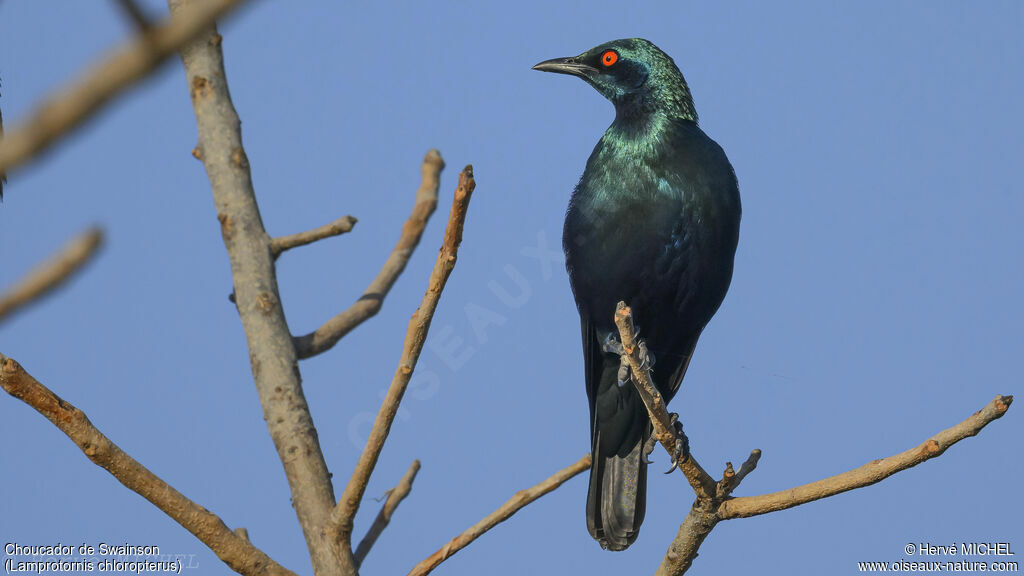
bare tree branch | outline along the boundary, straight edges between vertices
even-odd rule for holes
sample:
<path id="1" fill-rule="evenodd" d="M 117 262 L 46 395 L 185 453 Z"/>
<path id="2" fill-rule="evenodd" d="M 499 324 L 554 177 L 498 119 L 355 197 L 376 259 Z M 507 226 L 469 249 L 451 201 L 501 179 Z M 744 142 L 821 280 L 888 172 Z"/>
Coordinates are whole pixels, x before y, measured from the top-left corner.
<path id="1" fill-rule="evenodd" d="M 279 257 L 281 253 L 290 249 L 306 245 L 324 239 L 344 234 L 350 232 L 358 221 L 354 216 L 347 215 L 325 225 L 303 232 L 271 239 L 271 251 L 274 258 Z"/>
<path id="2" fill-rule="evenodd" d="M 646 353 L 637 339 L 630 308 L 624 302 L 619 302 L 615 314 L 615 322 L 620 334 L 621 343 L 627 354 L 632 371 L 634 383 L 649 413 L 654 430 L 654 435 L 671 456 L 675 452 L 676 435 L 664 401 L 656 388 L 650 375 L 650 367 L 645 360 Z M 715 482 L 692 455 L 680 468 L 700 499 L 707 500 L 713 499 L 716 488 Z"/>
<path id="3" fill-rule="evenodd" d="M 751 453 L 747 460 L 741 466 L 739 472 L 734 471 L 733 467 L 731 462 L 727 462 L 723 477 L 717 484 L 716 489 L 716 499 L 721 500 L 729 496 L 740 484 L 745 477 L 756 468 L 758 462 L 761 456 L 761 450 L 755 449 Z"/>
<path id="4" fill-rule="evenodd" d="M 440 174 L 445 165 L 438 150 L 429 150 L 425 157 L 421 169 L 421 183 L 416 195 L 412 213 L 404 225 L 398 242 L 378 274 L 360 298 L 348 308 L 327 321 L 313 332 L 295 339 L 295 346 L 300 359 L 311 357 L 330 349 L 344 336 L 362 323 L 378 313 L 386 296 L 406 266 L 421 237 L 429 219 L 437 207 Z"/>
<path id="5" fill-rule="evenodd" d="M 350 547 L 354 516 L 358 510 L 368 482 L 384 445 L 401 401 L 415 368 L 441 294 L 456 262 L 469 202 L 476 185 L 472 165 L 467 165 L 460 174 L 441 248 L 424 297 L 419 307 L 410 319 L 403 347 L 402 355 L 390 386 L 373 424 L 370 434 L 352 475 L 331 516 L 328 532 L 342 542 L 342 548 Z"/>
<path id="6" fill-rule="evenodd" d="M 144 33 L 151 28 L 151 23 L 144 11 L 134 0 L 116 0 L 119 7 L 129 18 L 140 33 Z"/>
<path id="7" fill-rule="evenodd" d="M 679 576 L 687 571 L 697 556 L 700 545 L 720 520 L 753 516 L 792 507 L 878 482 L 891 475 L 941 454 L 950 446 L 966 437 L 975 435 L 990 422 L 1002 416 L 1012 402 L 1012 396 L 997 396 L 990 404 L 957 426 L 943 431 L 917 447 L 891 457 L 874 461 L 854 470 L 795 488 L 761 496 L 730 498 L 731 494 L 745 477 L 755 469 L 761 456 L 761 450 L 754 450 L 737 473 L 728 462 L 722 479 L 716 484 L 692 457 L 681 466 L 697 497 L 657 571 L 656 576 Z M 671 455 L 674 449 L 675 435 L 665 404 L 652 381 L 643 343 L 637 340 L 629 307 L 620 301 L 615 312 L 615 322 L 633 374 L 633 380 L 647 408 L 654 427 L 654 434 Z"/>
<path id="8" fill-rule="evenodd" d="M 251 576 L 266 575 L 295 576 L 292 572 L 282 567 L 257 548 L 231 531 L 218 516 L 190 500 L 128 455 L 95 427 L 83 412 L 55 394 L 26 372 L 15 360 L 0 354 L 0 385 L 9 394 L 23 401 L 44 416 L 69 437 L 92 462 L 106 470 L 125 486 L 149 501 L 207 545 L 221 560 L 238 573 Z"/>
<path id="9" fill-rule="evenodd" d="M 97 227 L 93 227 L 69 240 L 55 255 L 35 268 L 13 286 L 0 295 L 0 321 L 29 304 L 39 299 L 59 287 L 86 264 L 96 255 L 103 242 L 103 231 Z"/>
<path id="10" fill-rule="evenodd" d="M 958 425 L 942 431 L 918 446 L 890 457 L 870 462 L 859 468 L 802 486 L 770 494 L 748 497 L 716 499 L 713 507 L 694 505 L 679 530 L 656 574 L 658 576 L 680 576 L 687 571 L 696 557 L 699 546 L 719 521 L 758 515 L 789 508 L 876 483 L 896 473 L 938 456 L 951 446 L 963 439 L 978 434 L 984 427 L 1004 414 L 1012 403 L 1013 396 L 996 396 L 990 403 Z M 743 476 L 753 470 L 760 455 L 759 451 L 755 451 L 737 474 L 732 488 L 738 485 Z"/>
<path id="11" fill-rule="evenodd" d="M 284 468 L 291 491 L 292 502 L 305 537 L 315 573 L 319 576 L 339 574 L 352 565 L 351 550 L 342 550 L 325 536 L 323 528 L 335 501 L 332 484 L 305 396 L 291 335 L 281 304 L 270 240 L 263 226 L 252 183 L 249 163 L 242 143 L 239 118 L 230 98 L 221 47 L 222 39 L 212 25 L 194 40 L 183 47 L 181 53 L 197 123 L 200 155 L 210 181 L 223 239 L 230 261 L 237 307 L 246 337 L 252 373 L 269 432 Z M 208 2 L 196 0 L 168 0 L 172 15 L 175 19 Z"/>
<path id="12" fill-rule="evenodd" d="M 703 542 L 720 520 L 718 516 L 706 506 L 699 506 L 695 503 L 680 526 L 676 536 L 670 545 L 659 567 L 654 576 L 682 576 L 692 565 L 693 561 L 697 558 L 699 548 Z"/>
<path id="13" fill-rule="evenodd" d="M 138 35 L 91 67 L 84 76 L 59 89 L 31 114 L 31 118 L 15 126 L 0 143 L 0 174 L 26 163 L 100 110 L 116 96 L 151 73 L 171 55 L 218 19 L 245 2 L 245 0 L 205 0 L 150 29 L 146 34 Z"/>
<path id="14" fill-rule="evenodd" d="M 999 395 L 983 408 L 959 424 L 938 433 L 918 446 L 889 457 L 872 461 L 858 468 L 827 478 L 783 491 L 756 496 L 736 498 L 724 501 L 719 508 L 719 516 L 723 519 L 748 517 L 789 508 L 876 483 L 896 473 L 938 456 L 951 446 L 965 438 L 976 435 L 989 423 L 1003 416 L 1013 401 L 1013 397 Z"/>
<path id="15" fill-rule="evenodd" d="M 390 521 L 399 504 L 407 497 L 412 488 L 412 484 L 419 470 L 421 465 L 419 460 L 414 460 L 407 471 L 396 486 L 388 492 L 385 502 L 374 522 L 358 546 L 354 554 L 357 567 L 361 565 L 368 553 Z"/>
<path id="16" fill-rule="evenodd" d="M 409 572 L 408 576 L 425 576 L 447 559 L 492 528 L 509 518 L 521 509 L 542 496 L 554 490 L 573 477 L 590 468 L 592 456 L 588 453 L 575 463 L 561 470 L 535 486 L 518 492 L 503 505 L 480 521 L 453 539 L 430 556 L 419 563 Z"/>

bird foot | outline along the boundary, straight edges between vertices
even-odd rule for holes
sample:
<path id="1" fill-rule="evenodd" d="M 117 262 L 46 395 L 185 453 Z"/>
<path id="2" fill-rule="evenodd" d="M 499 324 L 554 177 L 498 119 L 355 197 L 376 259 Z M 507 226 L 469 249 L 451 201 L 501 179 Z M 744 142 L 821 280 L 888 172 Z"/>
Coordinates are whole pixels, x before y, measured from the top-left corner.
<path id="1" fill-rule="evenodd" d="M 690 457 L 689 441 L 683 430 L 683 426 L 679 421 L 677 413 L 670 413 L 671 422 L 676 436 L 676 440 L 672 457 L 672 466 L 665 474 L 673 472 L 679 465 L 688 461 Z"/>
<path id="2" fill-rule="evenodd" d="M 601 346 L 602 352 L 607 353 L 612 353 L 623 357 L 626 353 L 624 348 L 619 340 L 610 332 L 605 339 Z"/>
<path id="3" fill-rule="evenodd" d="M 617 386 L 620 388 L 629 384 L 631 377 L 631 370 L 627 356 L 623 355 L 620 358 L 620 364 L 617 375 Z"/>
<path id="4" fill-rule="evenodd" d="M 641 361 L 640 370 L 649 370 L 653 371 L 653 366 L 655 365 L 656 359 L 653 353 L 649 351 L 644 340 L 640 339 L 637 342 L 638 353 Z"/>
<path id="5" fill-rule="evenodd" d="M 649 455 L 654 451 L 657 444 L 657 440 L 655 436 L 651 435 L 645 442 L 641 455 L 640 459 L 643 464 L 652 464 L 653 462 L 649 459 Z"/>
<path id="6" fill-rule="evenodd" d="M 630 368 L 626 352 L 620 341 L 610 332 L 600 347 L 602 352 L 614 354 L 618 355 L 620 359 L 620 364 L 617 375 L 617 385 L 621 388 L 629 383 L 631 377 Z"/>

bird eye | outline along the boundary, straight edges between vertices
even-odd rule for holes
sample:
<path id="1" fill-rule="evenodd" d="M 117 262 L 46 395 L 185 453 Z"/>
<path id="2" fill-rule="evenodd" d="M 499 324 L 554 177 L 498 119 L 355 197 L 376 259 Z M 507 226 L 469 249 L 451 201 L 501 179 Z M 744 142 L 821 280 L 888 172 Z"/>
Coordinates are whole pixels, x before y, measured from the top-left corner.
<path id="1" fill-rule="evenodd" d="M 602 64 L 606 67 L 610 67 L 616 63 L 619 57 L 615 51 L 609 50 L 602 54 L 601 59 Z"/>

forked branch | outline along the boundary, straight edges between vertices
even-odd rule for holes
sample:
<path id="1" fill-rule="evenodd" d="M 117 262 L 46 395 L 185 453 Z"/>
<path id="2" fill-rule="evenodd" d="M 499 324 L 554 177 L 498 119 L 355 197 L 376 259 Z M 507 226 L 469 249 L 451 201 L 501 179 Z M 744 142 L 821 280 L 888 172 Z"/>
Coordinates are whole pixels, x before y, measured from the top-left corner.
<path id="1" fill-rule="evenodd" d="M 719 521 L 758 515 L 789 508 L 876 483 L 898 472 L 940 455 L 952 445 L 967 437 L 976 435 L 989 423 L 1003 415 L 1012 403 L 1013 396 L 997 396 L 987 406 L 956 426 L 940 432 L 920 445 L 890 457 L 870 462 L 856 469 L 788 490 L 758 496 L 733 498 L 731 494 L 745 477 L 755 469 L 761 456 L 761 450 L 754 450 L 737 472 L 729 462 L 721 480 L 715 483 L 691 456 L 689 463 L 681 466 L 697 495 L 696 500 L 682 523 L 657 572 L 656 576 L 679 576 L 687 571 L 697 556 L 700 546 Z M 644 363 L 643 343 L 636 341 L 630 308 L 620 301 L 615 314 L 615 322 L 632 370 L 634 383 L 646 406 L 657 438 L 671 455 L 675 441 L 675 435 L 663 400 L 651 380 L 649 366 Z"/>
<path id="2" fill-rule="evenodd" d="M 236 306 L 245 334 L 254 382 L 267 427 L 285 472 L 291 493 L 292 504 L 306 540 L 315 573 L 323 575 L 339 574 L 351 561 L 350 550 L 339 551 L 324 535 L 323 529 L 335 500 L 333 486 L 305 395 L 291 334 L 283 310 L 269 238 L 264 228 L 252 181 L 250 164 L 243 146 L 239 117 L 230 96 L 222 46 L 223 40 L 213 25 L 182 48 L 181 55 L 197 126 L 199 155 L 209 178 L 223 242 L 230 262 Z M 167 0 L 175 19 L 208 4 L 205 0 Z"/>

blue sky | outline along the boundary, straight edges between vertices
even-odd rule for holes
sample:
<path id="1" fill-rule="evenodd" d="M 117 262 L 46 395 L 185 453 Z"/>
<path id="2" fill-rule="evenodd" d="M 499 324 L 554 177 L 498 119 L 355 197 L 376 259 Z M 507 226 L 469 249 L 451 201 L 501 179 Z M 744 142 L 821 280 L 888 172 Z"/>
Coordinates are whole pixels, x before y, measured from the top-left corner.
<path id="1" fill-rule="evenodd" d="M 595 142 L 613 118 L 612 107 L 583 82 L 529 70 L 539 60 L 575 54 L 612 38 L 644 36 L 672 55 L 690 83 L 703 128 L 725 148 L 739 176 L 744 215 L 732 289 L 704 335 L 673 409 L 681 414 L 696 457 L 713 473 L 760 447 L 765 455 L 737 495 L 775 491 L 834 474 L 910 447 L 971 414 L 997 395 L 1019 393 L 1024 316 L 1022 145 L 1024 86 L 1024 5 L 1017 2 L 587 3 L 254 3 L 222 27 L 228 72 L 265 224 L 275 236 L 304 230 L 349 213 L 360 218 L 354 233 L 283 255 L 277 270 L 292 332 L 304 333 L 358 298 L 390 250 L 411 207 L 423 153 L 436 146 L 447 160 L 440 210 L 380 315 L 323 355 L 302 363 L 305 390 L 339 494 L 399 357 L 405 325 L 426 288 L 458 169 L 473 162 L 478 182 L 458 263 L 441 303 L 417 374 L 367 492 L 356 530 L 361 535 L 380 506 L 371 499 L 394 485 L 414 457 L 424 463 L 413 490 L 364 564 L 364 574 L 401 574 L 511 496 L 585 454 L 589 441 L 577 319 L 562 262 L 533 255 L 558 249 L 566 201 Z M 180 63 L 176 60 L 32 166 L 11 175 L 0 214 L 0 285 L 6 285 L 92 222 L 108 230 L 105 251 L 69 288 L 0 326 L 0 349 L 77 407 L 127 452 L 232 526 L 246 526 L 254 543 L 293 571 L 310 573 L 307 553 L 253 387 L 240 323 L 230 302 L 231 280 L 204 170 L 190 155 L 196 130 Z M 1024 429 L 1017 409 L 940 457 L 871 487 L 775 514 L 720 524 L 704 544 L 691 573 L 843 574 L 856 572 L 856 561 L 902 560 L 907 542 L 1007 541 L 1024 550 L 1023 505 L 1012 487 L 1024 473 L 1019 443 Z M 121 542 L 159 545 L 163 553 L 192 554 L 201 574 L 230 573 L 199 541 L 91 463 L 51 424 L 18 401 L 0 397 L 0 541 L 28 544 Z M 584 525 L 585 476 L 567 483 L 449 560 L 436 574 L 653 573 L 693 498 L 681 476 L 650 476 L 648 513 L 639 540 L 626 553 L 603 552 L 590 538 Z M 34 104 L 130 33 L 113 2 L 0 3 L 0 65 L 4 118 L 13 126 Z M 482 309 L 496 322 L 478 331 L 468 318 Z"/>

